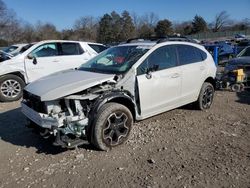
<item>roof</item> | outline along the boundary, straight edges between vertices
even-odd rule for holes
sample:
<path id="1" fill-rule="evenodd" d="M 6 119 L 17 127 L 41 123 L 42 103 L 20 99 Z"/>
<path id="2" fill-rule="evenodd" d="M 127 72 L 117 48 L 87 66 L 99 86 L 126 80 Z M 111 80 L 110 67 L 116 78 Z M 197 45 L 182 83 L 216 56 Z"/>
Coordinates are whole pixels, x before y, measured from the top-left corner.
<path id="1" fill-rule="evenodd" d="M 92 44 L 96 44 L 103 45 L 103 44 L 91 42 L 84 41 L 80 41 L 68 40 L 42 40 L 44 41 L 40 41 L 36 43 L 48 43 L 52 42 L 50 43 L 55 42 L 79 42 L 77 43 L 81 42 L 80 43 Z"/>

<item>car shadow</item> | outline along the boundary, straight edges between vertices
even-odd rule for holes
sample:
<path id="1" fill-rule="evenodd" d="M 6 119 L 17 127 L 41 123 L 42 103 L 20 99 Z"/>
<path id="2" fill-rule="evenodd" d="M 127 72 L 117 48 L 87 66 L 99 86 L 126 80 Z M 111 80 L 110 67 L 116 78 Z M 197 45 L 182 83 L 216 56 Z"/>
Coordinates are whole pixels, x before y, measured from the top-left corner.
<path id="1" fill-rule="evenodd" d="M 59 154 L 68 150 L 60 147 L 53 146 L 52 144 L 52 140 L 51 139 L 47 139 L 47 140 L 41 137 L 40 135 L 33 132 L 32 129 L 26 127 L 26 120 L 24 116 L 21 112 L 21 108 L 17 108 L 6 112 L 0 113 L 0 138 L 1 140 L 17 146 L 20 146 L 28 148 L 32 148 L 32 147 L 37 149 L 36 153 L 42 153 L 50 155 L 55 155 Z M 90 144 L 86 144 L 79 147 L 82 148 L 86 149 L 95 150 L 94 149 Z"/>
<path id="2" fill-rule="evenodd" d="M 249 89 L 241 92 L 239 92 L 237 94 L 238 100 L 235 101 L 243 104 L 247 104 L 250 105 L 250 90 Z"/>

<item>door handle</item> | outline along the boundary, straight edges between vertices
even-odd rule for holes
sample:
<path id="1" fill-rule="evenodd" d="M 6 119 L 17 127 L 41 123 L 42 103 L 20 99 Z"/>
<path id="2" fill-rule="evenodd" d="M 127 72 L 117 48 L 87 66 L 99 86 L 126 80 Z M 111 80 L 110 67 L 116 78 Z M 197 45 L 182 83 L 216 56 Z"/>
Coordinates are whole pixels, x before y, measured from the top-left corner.
<path id="1" fill-rule="evenodd" d="M 56 59 L 51 62 L 60 62 L 58 61 L 60 60 Z"/>
<path id="2" fill-rule="evenodd" d="M 178 73 L 176 73 L 172 75 L 171 78 L 177 78 L 181 75 Z"/>

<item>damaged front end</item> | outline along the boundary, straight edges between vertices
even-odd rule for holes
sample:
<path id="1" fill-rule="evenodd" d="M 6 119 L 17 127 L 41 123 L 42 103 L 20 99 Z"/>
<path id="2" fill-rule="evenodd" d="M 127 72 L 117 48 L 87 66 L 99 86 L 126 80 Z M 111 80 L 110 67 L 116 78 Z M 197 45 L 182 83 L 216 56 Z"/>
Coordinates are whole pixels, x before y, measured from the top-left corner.
<path id="1" fill-rule="evenodd" d="M 82 92 L 64 97 L 57 100 L 49 101 L 41 101 L 39 97 L 32 94 L 24 90 L 22 105 L 22 111 L 29 120 L 29 125 L 33 127 L 37 127 L 41 136 L 45 138 L 51 137 L 55 137 L 54 145 L 60 146 L 68 148 L 73 148 L 83 144 L 87 142 L 87 138 L 86 131 L 89 125 L 91 114 L 90 116 L 91 111 L 94 107 L 95 103 L 103 97 L 103 95 L 114 90 L 114 83 L 104 83 L 97 86 L 88 89 Z"/>

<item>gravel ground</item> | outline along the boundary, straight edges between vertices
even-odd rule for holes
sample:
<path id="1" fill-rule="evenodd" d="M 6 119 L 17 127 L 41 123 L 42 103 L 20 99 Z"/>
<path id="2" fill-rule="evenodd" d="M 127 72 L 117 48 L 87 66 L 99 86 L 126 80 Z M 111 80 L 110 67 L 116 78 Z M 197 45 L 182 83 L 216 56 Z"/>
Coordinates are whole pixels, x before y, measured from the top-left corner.
<path id="1" fill-rule="evenodd" d="M 87 144 L 75 150 L 65 150 L 52 146 L 50 142 L 41 138 L 25 127 L 25 119 L 20 110 L 20 102 L 10 103 L 0 103 L 0 187 L 108 187 L 214 187 L 250 187 L 250 92 L 235 93 L 224 91 L 218 91 L 212 108 L 205 112 L 198 111 L 189 106 L 170 111 L 135 124 L 130 139 L 127 143 L 108 152 L 97 151 Z"/>

